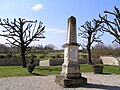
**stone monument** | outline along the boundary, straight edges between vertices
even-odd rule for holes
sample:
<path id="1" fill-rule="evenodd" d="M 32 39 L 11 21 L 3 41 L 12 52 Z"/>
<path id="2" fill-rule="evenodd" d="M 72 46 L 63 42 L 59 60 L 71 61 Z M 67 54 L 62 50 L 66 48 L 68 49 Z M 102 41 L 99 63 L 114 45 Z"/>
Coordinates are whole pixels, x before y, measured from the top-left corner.
<path id="1" fill-rule="evenodd" d="M 63 86 L 64 87 L 75 87 L 82 86 L 86 84 L 87 84 L 87 78 L 82 77 L 80 71 L 80 66 L 78 60 L 78 50 L 79 44 L 77 42 L 76 26 L 76 18 L 72 16 L 68 19 L 67 37 L 67 42 L 64 46 L 64 63 L 62 65 L 62 70 L 61 74 L 56 76 L 55 82 Z"/>

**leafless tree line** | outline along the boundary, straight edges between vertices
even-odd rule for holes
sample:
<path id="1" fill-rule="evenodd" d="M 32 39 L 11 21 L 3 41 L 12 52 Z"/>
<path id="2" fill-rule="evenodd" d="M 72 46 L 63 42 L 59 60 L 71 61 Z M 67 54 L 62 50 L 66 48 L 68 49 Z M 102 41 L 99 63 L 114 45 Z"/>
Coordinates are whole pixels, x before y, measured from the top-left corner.
<path id="1" fill-rule="evenodd" d="M 109 11 L 105 10 L 107 11 L 104 11 L 104 14 L 106 15 L 101 16 L 103 15 L 99 15 L 99 19 L 94 19 L 91 21 L 84 22 L 86 23 L 80 27 L 82 28 L 79 28 L 80 31 L 79 36 L 80 36 L 85 39 L 86 39 L 86 45 L 84 44 L 87 48 L 88 52 L 88 64 L 92 64 L 91 57 L 91 47 L 94 42 L 102 43 L 101 39 L 99 38 L 104 34 L 100 34 L 100 32 L 104 32 L 102 33 L 106 32 L 113 36 L 114 36 L 115 40 L 112 42 L 116 42 L 120 44 L 120 10 L 116 7 L 114 7 L 114 11 L 113 12 Z M 112 18 L 113 18 L 113 20 L 109 19 Z M 109 17 L 110 16 L 112 17 Z"/>
<path id="2" fill-rule="evenodd" d="M 31 52 L 29 53 L 33 52 L 31 53 L 39 52 L 43 50 L 55 50 L 56 48 L 56 46 L 52 44 L 48 44 L 44 46 L 42 45 L 33 45 L 32 47 L 32 45 L 27 48 L 27 52 Z M 3 54 L 10 53 L 12 52 L 13 53 L 20 53 L 20 49 L 18 47 L 6 45 L 7 44 L 0 44 L 0 53 L 5 53 Z"/>

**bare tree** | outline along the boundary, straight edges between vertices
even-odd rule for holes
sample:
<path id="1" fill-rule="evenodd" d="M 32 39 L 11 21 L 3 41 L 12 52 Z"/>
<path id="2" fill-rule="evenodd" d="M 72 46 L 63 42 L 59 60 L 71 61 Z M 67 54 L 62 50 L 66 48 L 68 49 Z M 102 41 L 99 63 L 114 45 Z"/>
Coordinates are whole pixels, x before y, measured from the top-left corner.
<path id="1" fill-rule="evenodd" d="M 98 22 L 98 21 L 94 19 L 95 20 L 93 20 L 89 22 L 90 21 L 85 22 L 85 24 L 80 27 L 84 28 L 82 29 L 79 28 L 80 31 L 79 36 L 80 36 L 85 39 L 86 39 L 86 45 L 85 46 L 87 47 L 88 53 L 88 64 L 92 64 L 91 57 L 91 46 L 94 42 L 98 42 L 101 43 L 99 42 L 103 43 L 102 42 L 100 38 L 103 34 L 103 33 L 104 32 L 100 33 L 97 32 L 101 31 L 102 28 L 101 23 L 102 22 Z"/>
<path id="2" fill-rule="evenodd" d="M 105 16 L 103 16 L 99 15 L 99 16 L 101 20 L 100 23 L 102 20 L 103 24 L 107 27 L 104 27 L 104 31 L 109 33 L 116 38 L 115 39 L 113 42 L 115 41 L 116 42 L 120 44 L 120 10 L 116 7 L 114 7 L 115 10 L 113 12 L 105 11 L 104 10 Z M 114 19 L 112 20 L 108 19 L 108 15 L 112 15 Z"/>
<path id="3" fill-rule="evenodd" d="M 113 8 L 116 9 L 112 12 L 108 11 L 104 11 L 105 15 L 105 16 L 98 15 L 100 16 L 98 17 L 100 17 L 102 21 L 107 27 L 103 27 L 105 28 L 104 31 L 109 33 L 116 38 L 115 39 L 113 42 L 116 42 L 120 44 L 120 10 L 116 7 Z M 108 20 L 108 15 L 112 15 L 113 16 L 113 20 L 109 19 Z M 119 67 L 120 65 L 120 58 L 117 57 L 119 56 L 115 56 L 117 59 L 119 63 Z"/>
<path id="4" fill-rule="evenodd" d="M 6 19 L 1 20 L 0 18 L 0 25 L 6 29 L 2 31 L 5 33 L 1 34 L 0 35 L 1 36 L 3 36 L 7 38 L 6 40 L 9 42 L 7 44 L 13 45 L 19 47 L 21 50 L 21 54 L 23 62 L 23 67 L 26 67 L 26 62 L 25 53 L 28 46 L 32 41 L 37 41 L 41 38 L 44 38 L 43 34 L 45 26 L 43 28 L 42 26 L 42 22 L 39 22 L 39 24 L 37 24 L 37 20 L 35 21 L 30 21 L 23 19 L 19 18 L 18 20 L 14 19 L 13 21 L 9 21 L 8 17 L 7 19 Z"/>

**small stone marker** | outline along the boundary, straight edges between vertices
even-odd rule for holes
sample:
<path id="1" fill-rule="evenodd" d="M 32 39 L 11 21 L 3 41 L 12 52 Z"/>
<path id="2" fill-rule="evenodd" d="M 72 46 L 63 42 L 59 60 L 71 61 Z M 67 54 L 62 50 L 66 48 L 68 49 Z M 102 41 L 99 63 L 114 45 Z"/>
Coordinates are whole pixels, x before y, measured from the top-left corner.
<path id="1" fill-rule="evenodd" d="M 82 86 L 87 84 L 87 78 L 82 77 L 80 71 L 80 66 L 78 60 L 78 50 L 79 44 L 77 42 L 76 27 L 76 18 L 72 16 L 68 19 L 68 23 L 67 36 L 67 42 L 64 46 L 64 63 L 62 65 L 62 70 L 61 74 L 56 76 L 55 82 L 59 84 L 64 87 L 75 87 Z"/>

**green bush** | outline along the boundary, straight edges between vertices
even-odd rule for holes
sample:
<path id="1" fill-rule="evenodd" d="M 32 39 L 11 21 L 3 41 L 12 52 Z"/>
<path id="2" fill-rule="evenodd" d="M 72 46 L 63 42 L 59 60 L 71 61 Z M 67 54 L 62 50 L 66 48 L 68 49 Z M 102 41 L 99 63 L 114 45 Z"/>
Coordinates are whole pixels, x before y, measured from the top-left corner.
<path id="1" fill-rule="evenodd" d="M 28 66 L 28 72 L 32 74 L 33 70 L 34 72 L 35 64 L 34 60 L 33 58 Z"/>
<path id="2" fill-rule="evenodd" d="M 35 55 L 33 55 L 33 58 L 37 58 L 37 56 Z"/>
<path id="3" fill-rule="evenodd" d="M 57 58 L 61 58 L 61 57 L 58 53 L 56 56 Z"/>
<path id="4" fill-rule="evenodd" d="M 84 59 L 87 59 L 87 55 L 82 55 L 83 60 Z"/>
<path id="5" fill-rule="evenodd" d="M 0 58 L 5 58 L 7 56 L 3 55 L 0 55 Z"/>
<path id="6" fill-rule="evenodd" d="M 14 55 L 11 54 L 7 54 L 6 57 L 10 58 Z"/>
<path id="7" fill-rule="evenodd" d="M 32 58 L 37 58 L 37 55 L 36 55 L 32 53 L 30 54 L 28 54 L 27 57 Z"/>
<path id="8" fill-rule="evenodd" d="M 58 54 L 56 55 L 52 55 L 51 58 L 60 58 L 62 57 Z"/>
<path id="9" fill-rule="evenodd" d="M 52 58 L 56 58 L 56 56 L 54 55 L 52 56 L 50 57 Z"/>
<path id="10" fill-rule="evenodd" d="M 39 58 L 45 58 L 45 56 L 44 55 L 40 55 Z"/>

